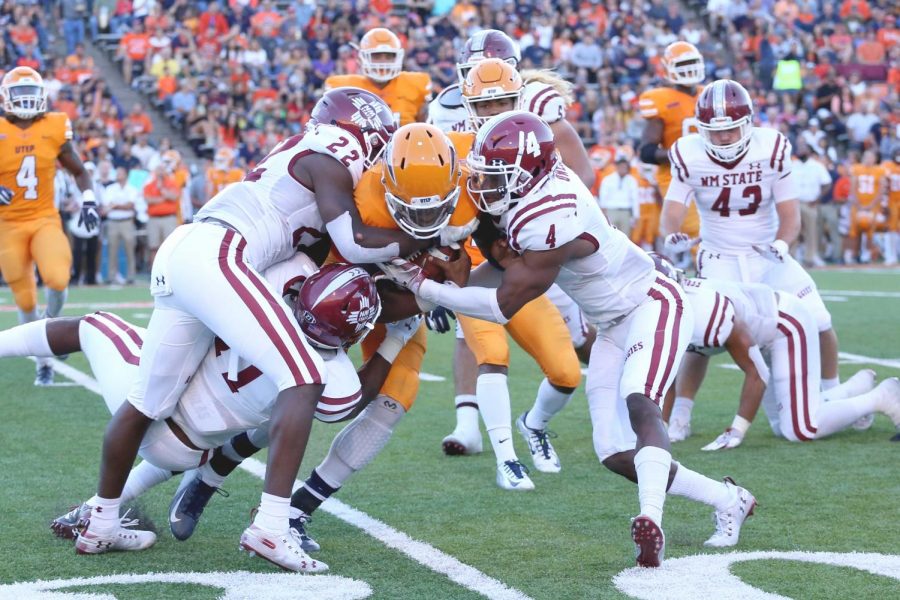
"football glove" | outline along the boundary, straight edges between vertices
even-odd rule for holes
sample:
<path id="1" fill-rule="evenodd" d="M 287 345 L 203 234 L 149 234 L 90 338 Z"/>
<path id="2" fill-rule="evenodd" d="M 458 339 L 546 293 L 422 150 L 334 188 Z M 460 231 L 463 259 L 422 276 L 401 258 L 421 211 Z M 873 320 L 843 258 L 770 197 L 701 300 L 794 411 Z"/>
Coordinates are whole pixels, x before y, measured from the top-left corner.
<path id="1" fill-rule="evenodd" d="M 15 192 L 11 189 L 0 185 L 0 205 L 8 206 L 11 202 Z"/>
<path id="2" fill-rule="evenodd" d="M 786 258 L 789 254 L 789 249 L 787 243 L 779 239 L 777 239 L 767 246 L 757 245 L 752 246 L 755 251 L 768 260 L 779 264 L 784 263 Z"/>
<path id="3" fill-rule="evenodd" d="M 82 192 L 82 204 L 78 222 L 78 227 L 84 226 L 87 232 L 91 232 L 94 229 L 99 226 L 100 221 L 100 217 L 94 193 L 92 190 L 86 190 Z"/>
<path id="4" fill-rule="evenodd" d="M 425 316 L 426 327 L 430 330 L 440 333 L 445 333 L 451 330 L 450 318 L 455 319 L 455 314 L 451 310 L 438 306 Z"/>
<path id="5" fill-rule="evenodd" d="M 387 263 L 377 263 L 377 265 L 384 273 L 388 279 L 416 294 L 421 284 L 427 279 L 421 267 L 402 258 L 396 258 Z"/>
<path id="6" fill-rule="evenodd" d="M 667 251 L 675 254 L 688 251 L 700 242 L 700 238 L 691 238 L 688 234 L 681 232 L 675 232 L 666 236 L 664 243 Z"/>
<path id="7" fill-rule="evenodd" d="M 712 442 L 701 448 L 704 451 L 713 451 L 725 449 L 730 449 L 738 447 L 742 442 L 745 435 L 736 429 L 728 428 Z"/>

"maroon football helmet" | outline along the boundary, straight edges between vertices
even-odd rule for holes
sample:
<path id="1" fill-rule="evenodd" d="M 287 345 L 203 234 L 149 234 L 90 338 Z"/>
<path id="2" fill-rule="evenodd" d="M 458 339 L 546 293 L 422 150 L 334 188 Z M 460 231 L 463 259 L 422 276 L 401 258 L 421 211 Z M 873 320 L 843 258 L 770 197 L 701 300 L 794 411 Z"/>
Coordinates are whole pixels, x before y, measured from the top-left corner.
<path id="1" fill-rule="evenodd" d="M 520 51 L 517 43 L 503 31 L 492 29 L 486 29 L 478 32 L 469 38 L 460 51 L 457 66 L 457 71 L 460 84 L 464 83 L 469 71 L 476 63 L 487 58 L 497 58 L 517 67 L 521 59 Z"/>
<path id="2" fill-rule="evenodd" d="M 490 118 L 478 131 L 471 151 L 466 160 L 470 173 L 467 182 L 467 189 L 480 210 L 494 216 L 504 214 L 511 204 L 528 193 L 549 175 L 559 160 L 552 131 L 547 123 L 532 113 L 524 111 L 510 111 Z"/>
<path id="3" fill-rule="evenodd" d="M 336 126 L 352 134 L 359 142 L 365 155 L 364 166 L 368 169 L 376 162 L 391 136 L 397 128 L 393 112 L 383 100 L 376 95 L 363 89 L 351 87 L 341 87 L 326 92 L 313 107 L 309 125 L 328 124 Z"/>
<path id="4" fill-rule="evenodd" d="M 699 130 L 707 151 L 713 157 L 723 162 L 730 163 L 742 157 L 748 149 L 752 130 L 753 107 L 750 95 L 741 84 L 731 80 L 717 80 L 704 88 L 697 101 L 695 111 Z"/>
<path id="5" fill-rule="evenodd" d="M 299 292 L 295 308 L 295 315 L 304 334 L 314 345 L 328 349 L 348 347 L 359 342 L 372 330 L 381 310 L 381 304 L 373 278 L 361 267 L 340 263 L 334 263 L 325 266 L 305 280 Z"/>

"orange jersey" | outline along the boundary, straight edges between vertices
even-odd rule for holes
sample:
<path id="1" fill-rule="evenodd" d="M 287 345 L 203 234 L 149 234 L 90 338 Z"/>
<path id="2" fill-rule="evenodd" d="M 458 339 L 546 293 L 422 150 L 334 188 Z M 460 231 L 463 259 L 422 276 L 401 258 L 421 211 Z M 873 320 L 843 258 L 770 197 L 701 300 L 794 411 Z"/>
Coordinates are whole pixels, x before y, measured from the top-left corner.
<path id="1" fill-rule="evenodd" d="M 660 211 L 660 207 L 657 203 L 656 186 L 654 182 L 644 176 L 640 169 L 636 168 L 632 168 L 631 173 L 638 182 L 638 191 L 639 217 L 658 217 Z M 656 169 L 652 170 L 657 173 Z"/>
<path id="2" fill-rule="evenodd" d="M 890 161 L 886 161 L 881 165 L 888 177 L 889 195 L 889 203 L 892 205 L 900 203 L 900 164 Z"/>
<path id="3" fill-rule="evenodd" d="M 325 82 L 325 90 L 350 86 L 364 89 L 377 95 L 388 104 L 401 126 L 417 121 L 417 117 L 420 111 L 431 99 L 432 85 L 430 77 L 427 73 L 403 71 L 395 78 L 390 81 L 382 88 L 364 75 L 334 75 L 327 78 Z"/>
<path id="4" fill-rule="evenodd" d="M 56 214 L 54 181 L 57 159 L 65 143 L 72 139 L 72 125 L 68 116 L 60 112 L 49 112 L 23 129 L 0 117 L 0 185 L 13 190 L 13 197 L 9 206 L 0 206 L 0 221 L 22 221 Z"/>
<path id="5" fill-rule="evenodd" d="M 662 119 L 664 127 L 661 146 L 668 150 L 680 136 L 696 131 L 694 116 L 696 101 L 699 94 L 693 96 L 670 87 L 661 87 L 644 91 L 639 98 L 639 106 L 642 116 L 646 119 Z M 669 164 L 661 164 L 657 180 L 661 195 L 665 197 L 671 178 Z"/>
<path id="6" fill-rule="evenodd" d="M 219 169 L 212 167 L 207 170 L 207 179 L 211 186 L 211 197 L 217 194 L 229 184 L 241 181 L 244 175 L 243 171 L 239 168 Z"/>
<path id="7" fill-rule="evenodd" d="M 883 190 L 881 188 L 883 180 L 887 173 L 885 168 L 877 165 L 869 167 L 860 164 L 856 164 L 851 167 L 851 174 L 854 179 L 856 198 L 860 205 L 864 207 L 869 207 L 875 203 L 881 196 Z"/>

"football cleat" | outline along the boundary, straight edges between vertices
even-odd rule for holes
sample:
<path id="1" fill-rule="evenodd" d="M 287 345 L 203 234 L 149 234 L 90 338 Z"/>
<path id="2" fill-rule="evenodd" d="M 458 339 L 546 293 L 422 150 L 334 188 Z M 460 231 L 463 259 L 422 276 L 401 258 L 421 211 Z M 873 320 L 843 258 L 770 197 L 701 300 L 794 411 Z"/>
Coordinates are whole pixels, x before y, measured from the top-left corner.
<path id="1" fill-rule="evenodd" d="M 477 427 L 474 431 L 465 431 L 458 426 L 452 433 L 444 438 L 442 442 L 442 447 L 445 454 L 449 456 L 472 455 L 481 453 L 483 449 L 483 442 L 481 432 Z"/>
<path id="2" fill-rule="evenodd" d="M 534 466 L 538 471 L 546 473 L 556 473 L 560 472 L 561 468 L 557 453 L 549 440 L 556 435 L 546 429 L 538 430 L 529 428 L 525 423 L 527 412 L 519 416 L 516 421 L 516 425 L 518 430 L 526 442 L 531 453 Z"/>
<path id="3" fill-rule="evenodd" d="M 115 551 L 139 551 L 151 547 L 157 539 L 155 532 L 134 529 L 139 523 L 137 519 L 127 520 L 127 511 L 120 521 L 119 527 L 108 533 L 101 533 L 90 530 L 90 520 L 78 535 L 75 542 L 76 554 L 98 554 Z"/>
<path id="4" fill-rule="evenodd" d="M 531 491 L 536 488 L 528 475 L 528 469 L 519 460 L 508 460 L 498 466 L 496 480 L 498 486 L 502 489 L 516 491 Z"/>
<path id="5" fill-rule="evenodd" d="M 724 511 L 714 511 L 713 518 L 717 530 L 709 539 L 704 542 L 704 546 L 720 548 L 735 546 L 738 542 L 741 528 L 746 519 L 753 515 L 757 503 L 755 497 L 746 489 L 736 485 L 730 477 L 725 477 L 725 485 L 735 491 L 735 502 Z"/>
<path id="6" fill-rule="evenodd" d="M 36 373 L 36 377 L 33 384 L 40 387 L 49 386 L 54 383 L 54 372 L 53 367 L 49 364 L 39 364 Z"/>
<path id="7" fill-rule="evenodd" d="M 292 517 L 289 521 L 291 531 L 295 538 L 300 540 L 302 550 L 308 553 L 312 553 L 320 551 L 320 545 L 308 535 L 305 529 L 306 525 L 311 524 L 312 520 L 310 516 L 303 512 L 292 508 L 291 514 L 299 513 L 297 517 Z"/>
<path id="8" fill-rule="evenodd" d="M 74 507 L 67 513 L 55 519 L 51 522 L 50 527 L 54 534 L 60 538 L 72 540 L 76 538 L 80 532 L 84 530 L 88 523 L 91 515 L 92 507 L 85 502 L 80 505 Z"/>
<path id="9" fill-rule="evenodd" d="M 872 394 L 877 394 L 882 395 L 883 413 L 891 419 L 895 427 L 900 429 L 900 380 L 896 377 L 891 377 L 884 380 L 873 390 Z"/>
<path id="10" fill-rule="evenodd" d="M 251 524 L 242 534 L 240 542 L 240 549 L 246 551 L 252 556 L 258 556 L 286 570 L 307 573 L 316 573 L 328 571 L 328 565 L 308 556 L 301 546 L 301 540 L 295 535 L 295 531 L 289 530 L 279 535 L 272 535 L 259 528 L 255 524 Z"/>
<path id="11" fill-rule="evenodd" d="M 673 418 L 668 426 L 668 435 L 671 442 L 678 442 L 686 440 L 687 438 L 691 436 L 691 422 Z"/>
<path id="12" fill-rule="evenodd" d="M 228 493 L 223 490 L 206 484 L 199 475 L 199 471 L 195 469 L 194 471 L 185 475 L 170 505 L 169 518 L 170 530 L 175 538 L 182 541 L 190 538 L 198 524 L 203 511 L 213 495 L 217 493 L 227 497 Z"/>
<path id="13" fill-rule="evenodd" d="M 636 563 L 638 567 L 659 567 L 663 561 L 665 550 L 665 536 L 663 530 L 649 517 L 642 514 L 632 519 L 631 534 L 635 545 Z"/>

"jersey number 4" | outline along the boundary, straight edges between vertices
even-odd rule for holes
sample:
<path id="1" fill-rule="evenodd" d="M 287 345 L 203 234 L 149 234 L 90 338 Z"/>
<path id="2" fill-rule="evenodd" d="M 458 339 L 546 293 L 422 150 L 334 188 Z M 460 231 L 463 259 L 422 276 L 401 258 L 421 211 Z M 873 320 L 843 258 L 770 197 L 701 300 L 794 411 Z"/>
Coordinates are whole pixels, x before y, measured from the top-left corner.
<path id="1" fill-rule="evenodd" d="M 750 203 L 744 208 L 737 211 L 740 216 L 752 215 L 757 211 L 762 200 L 762 191 L 760 186 L 754 185 L 745 187 L 742 196 L 746 199 L 751 199 Z M 729 205 L 731 192 L 732 188 L 727 187 L 722 189 L 718 197 L 711 207 L 711 210 L 718 212 L 723 217 L 727 217 L 731 216 L 731 210 Z"/>
<path id="2" fill-rule="evenodd" d="M 32 155 L 27 155 L 23 157 L 22 162 L 16 176 L 16 183 L 18 187 L 25 189 L 24 200 L 36 200 L 38 197 L 37 189 L 38 183 L 38 179 L 36 171 L 36 158 Z"/>

